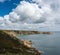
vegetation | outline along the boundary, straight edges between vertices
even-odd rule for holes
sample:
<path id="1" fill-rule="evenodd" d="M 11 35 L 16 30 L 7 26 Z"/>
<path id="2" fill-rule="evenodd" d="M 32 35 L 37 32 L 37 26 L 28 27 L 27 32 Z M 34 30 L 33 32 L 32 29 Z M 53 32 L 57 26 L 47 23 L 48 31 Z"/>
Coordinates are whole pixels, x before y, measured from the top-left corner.
<path id="1" fill-rule="evenodd" d="M 5 32 L 13 35 L 14 33 L 15 35 L 15 36 L 19 34 L 20 35 L 25 35 L 36 34 L 54 34 L 51 32 L 46 32 L 34 31 L 27 31 L 15 30 L 2 30 Z"/>
<path id="2" fill-rule="evenodd" d="M 5 30 L 0 30 L 0 54 L 1 55 L 1 53 L 4 53 L 4 55 L 40 55 L 41 53 L 41 52 L 32 47 L 31 42 L 23 40 L 16 38 L 16 35 L 19 34 L 17 31 L 11 31 L 7 30 L 9 31 Z M 19 32 L 20 32 L 20 31 L 19 30 Z M 24 33 L 25 33 L 25 32 L 24 31 Z"/>

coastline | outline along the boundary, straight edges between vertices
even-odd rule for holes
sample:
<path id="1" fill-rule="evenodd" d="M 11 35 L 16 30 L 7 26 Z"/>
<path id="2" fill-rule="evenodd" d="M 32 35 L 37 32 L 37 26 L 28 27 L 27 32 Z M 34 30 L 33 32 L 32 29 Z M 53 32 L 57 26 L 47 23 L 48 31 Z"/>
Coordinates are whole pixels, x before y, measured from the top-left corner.
<path id="1" fill-rule="evenodd" d="M 22 54 L 23 55 L 23 54 L 26 55 L 26 54 L 31 55 L 41 55 L 42 52 L 37 50 L 36 48 L 32 47 L 31 42 L 29 41 L 24 40 L 16 38 L 16 37 L 18 34 L 17 35 L 15 31 L 11 31 L 7 30 L 9 31 L 5 30 L 0 30 L 0 53 L 18 53 L 20 55 Z M 17 54 L 15 54 L 15 55 L 16 55 Z"/>

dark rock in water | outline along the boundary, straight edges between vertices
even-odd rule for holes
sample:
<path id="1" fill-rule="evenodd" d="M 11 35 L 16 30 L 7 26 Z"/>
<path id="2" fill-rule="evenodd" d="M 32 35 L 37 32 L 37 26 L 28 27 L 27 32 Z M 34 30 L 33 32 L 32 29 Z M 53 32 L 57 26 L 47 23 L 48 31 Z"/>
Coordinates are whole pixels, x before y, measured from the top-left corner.
<path id="1" fill-rule="evenodd" d="M 10 55 L 9 53 L 16 53 L 20 55 L 40 55 L 42 53 L 37 50 L 31 46 L 31 41 L 25 41 L 25 40 L 21 40 L 21 39 L 16 38 L 16 36 L 13 33 L 12 34 L 6 31 L 0 31 L 0 53 L 8 53 L 8 55 Z M 12 55 L 12 54 L 11 54 Z M 15 55 L 16 55 L 16 54 Z"/>

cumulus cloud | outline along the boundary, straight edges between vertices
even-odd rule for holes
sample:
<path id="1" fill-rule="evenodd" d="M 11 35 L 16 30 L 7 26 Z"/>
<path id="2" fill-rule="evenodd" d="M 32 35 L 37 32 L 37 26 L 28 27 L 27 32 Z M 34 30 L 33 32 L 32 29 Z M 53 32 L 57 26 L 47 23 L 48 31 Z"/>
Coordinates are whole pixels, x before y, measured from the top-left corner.
<path id="1" fill-rule="evenodd" d="M 41 10 L 37 4 L 35 4 L 23 1 L 22 3 L 21 1 L 21 4 L 17 6 L 15 10 L 13 11 L 15 12 L 19 15 L 21 16 L 21 21 L 29 23 L 29 22 L 33 22 L 32 23 L 37 21 L 41 19 L 42 15 L 46 12 L 47 14 L 47 11 L 52 11 L 48 8 L 50 7 L 42 7 L 42 8 Z"/>
<path id="2" fill-rule="evenodd" d="M 49 6 L 43 6 L 42 9 L 40 8 L 39 7 L 37 4 L 31 3 L 25 1 L 21 1 L 19 5 L 11 12 L 7 15 L 6 15 L 2 18 L 4 18 L 6 22 L 7 18 L 10 22 L 15 23 L 19 22 L 22 23 L 33 23 L 37 22 L 35 23 L 40 23 L 45 22 L 45 19 L 47 18 L 42 18 L 43 14 L 48 14 L 52 11 L 51 10 Z M 40 22 L 38 22 L 38 21 L 39 21 Z"/>
<path id="3" fill-rule="evenodd" d="M 3 16 L 5 17 L 0 17 L 0 22 L 1 20 L 0 25 L 1 26 L 2 26 L 9 29 L 15 29 L 13 28 L 18 29 L 39 29 L 41 27 L 46 27 L 50 28 L 51 27 L 55 27 L 55 24 L 58 24 L 60 21 L 59 22 L 60 19 L 60 15 L 59 17 L 60 11 L 60 5 L 59 0 L 32 0 L 32 2 L 31 3 L 26 1 L 21 1 L 19 5 L 16 5 L 18 6 L 14 9 L 13 10 L 13 11 L 9 13 L 10 14 Z M 58 16 L 59 18 L 57 18 Z"/>

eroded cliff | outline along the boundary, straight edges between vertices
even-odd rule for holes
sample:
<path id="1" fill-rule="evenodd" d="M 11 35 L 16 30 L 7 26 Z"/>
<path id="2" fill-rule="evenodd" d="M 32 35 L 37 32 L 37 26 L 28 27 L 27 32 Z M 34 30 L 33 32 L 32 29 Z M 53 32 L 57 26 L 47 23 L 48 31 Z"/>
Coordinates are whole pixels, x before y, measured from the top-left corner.
<path id="1" fill-rule="evenodd" d="M 9 55 L 9 53 L 17 53 L 17 54 L 22 55 L 39 55 L 43 52 L 36 50 L 36 49 L 32 47 L 31 42 L 23 40 L 16 38 L 16 34 L 17 35 L 15 31 L 8 31 L 4 30 L 6 31 L 0 30 L 0 53 L 6 53 L 4 54 L 8 53 L 8 54 Z M 14 54 L 10 54 L 12 55 Z M 16 55 L 16 54 L 15 54 L 15 55 Z"/>

